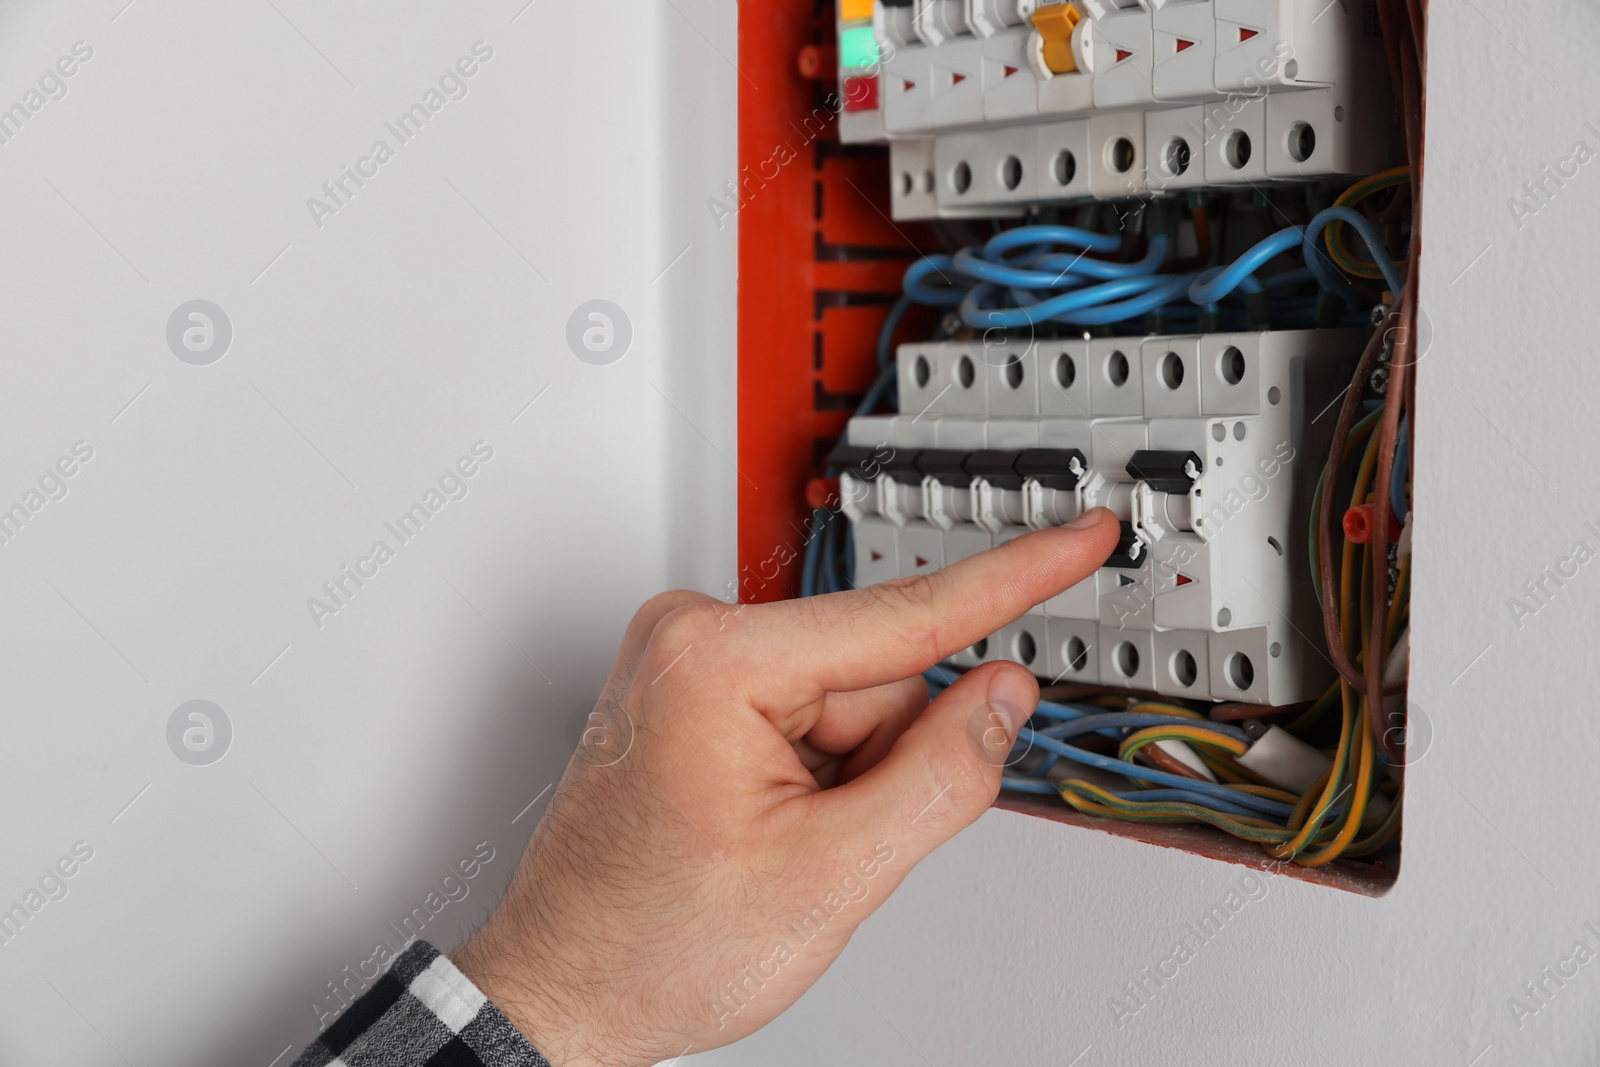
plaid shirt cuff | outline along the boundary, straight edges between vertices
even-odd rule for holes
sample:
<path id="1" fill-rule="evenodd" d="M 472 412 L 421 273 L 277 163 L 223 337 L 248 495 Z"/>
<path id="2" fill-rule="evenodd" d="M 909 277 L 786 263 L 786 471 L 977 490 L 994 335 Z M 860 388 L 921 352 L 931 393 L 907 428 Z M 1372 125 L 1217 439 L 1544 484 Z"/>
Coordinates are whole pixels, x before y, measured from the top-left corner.
<path id="1" fill-rule="evenodd" d="M 470 980 L 430 943 L 417 941 L 396 958 L 392 968 L 356 1001 L 295 1061 L 293 1067 L 551 1067 L 548 1062 Z"/>

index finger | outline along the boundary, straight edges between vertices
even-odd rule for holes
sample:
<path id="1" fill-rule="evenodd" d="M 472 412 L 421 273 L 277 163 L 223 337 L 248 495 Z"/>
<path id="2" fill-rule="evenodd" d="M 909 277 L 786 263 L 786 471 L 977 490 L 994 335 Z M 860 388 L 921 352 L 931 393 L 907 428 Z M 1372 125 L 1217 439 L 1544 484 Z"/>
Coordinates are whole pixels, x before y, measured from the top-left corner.
<path id="1" fill-rule="evenodd" d="M 920 673 L 991 634 L 1036 606 L 1089 576 L 1102 565 L 1117 544 L 1121 527 L 1111 511 L 1097 507 L 1067 525 L 1029 533 L 935 572 L 839 593 L 746 608 L 747 622 L 733 640 L 764 655 L 758 686 L 765 691 L 805 701 L 823 692 L 850 691 L 880 685 Z"/>

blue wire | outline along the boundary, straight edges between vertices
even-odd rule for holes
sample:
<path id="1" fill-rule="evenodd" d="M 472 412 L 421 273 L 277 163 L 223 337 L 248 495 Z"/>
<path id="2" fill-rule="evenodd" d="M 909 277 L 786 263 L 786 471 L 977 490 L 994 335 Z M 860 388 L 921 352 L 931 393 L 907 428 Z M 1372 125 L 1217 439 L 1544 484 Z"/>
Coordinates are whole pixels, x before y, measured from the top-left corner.
<path id="1" fill-rule="evenodd" d="M 1009 261 L 1001 259 L 992 252 L 993 240 L 980 253 L 974 248 L 963 248 L 955 254 L 953 262 L 956 269 L 979 280 L 1007 286 L 1036 287 L 1060 287 L 1073 278 L 1109 279 L 1154 273 L 1165 260 L 1169 239 L 1163 234 L 1150 239 L 1148 250 L 1142 259 L 1125 263 L 1091 259 L 1083 255 L 1044 254 L 1027 257 L 1024 261 L 1030 269 L 1024 269 Z"/>
<path id="2" fill-rule="evenodd" d="M 1052 319 L 1070 321 L 1068 313 L 1091 307 L 1112 299 L 1136 295 L 1171 284 L 1170 278 L 1164 276 L 1144 275 L 1113 280 L 1044 299 L 1026 306 L 1010 309 L 982 309 L 978 306 L 982 298 L 995 291 L 995 286 L 981 284 L 970 289 L 961 303 L 961 315 L 967 324 L 976 328 L 1021 327 Z"/>
<path id="3" fill-rule="evenodd" d="M 877 344 L 877 361 L 880 371 L 889 366 L 893 360 L 891 348 L 893 336 L 901 321 L 914 302 L 909 295 L 901 295 L 891 307 L 879 332 Z"/>
<path id="4" fill-rule="evenodd" d="M 942 307 L 959 307 L 963 322 L 969 327 L 1015 329 L 1053 321 L 1079 326 L 1138 325 L 1141 318 L 1158 311 L 1187 324 L 1198 314 L 1195 305 L 1217 315 L 1216 326 L 1229 330 L 1245 319 L 1235 308 L 1224 310 L 1218 304 L 1237 293 L 1254 294 L 1312 282 L 1345 301 L 1351 323 L 1360 321 L 1361 298 L 1317 242 L 1329 223 L 1342 220 L 1357 229 L 1392 291 L 1400 294 L 1404 281 L 1370 222 L 1351 208 L 1333 207 L 1318 213 L 1306 228 L 1288 227 L 1261 240 L 1230 264 L 1183 276 L 1157 273 L 1170 248 L 1167 235 L 1152 236 L 1143 258 L 1129 263 L 1089 258 L 1088 252 L 1107 253 L 1123 250 L 1124 237 L 1059 226 L 1020 226 L 996 235 L 982 246 L 928 256 L 913 263 L 904 274 L 904 292 L 912 301 Z M 1279 300 L 1272 305 L 1274 321 L 1315 322 L 1315 306 Z M 1255 276 L 1269 261 L 1299 246 L 1307 264 L 1263 279 Z"/>
<path id="5" fill-rule="evenodd" d="M 1323 258 L 1321 252 L 1313 255 L 1318 237 L 1332 221 L 1342 221 L 1353 227 L 1361 237 L 1391 292 L 1398 298 L 1404 288 L 1404 279 L 1386 249 L 1384 242 L 1365 216 L 1349 207 L 1335 206 L 1318 213 L 1306 228 L 1304 249 L 1308 265 Z"/>
<path id="6" fill-rule="evenodd" d="M 903 280 L 904 293 L 918 303 L 951 307 L 959 305 L 964 291 L 953 287 L 956 283 L 954 276 L 960 273 L 955 270 L 952 257 L 944 254 L 935 254 L 915 261 L 907 270 Z M 937 274 L 946 281 L 947 287 L 929 287 L 925 281 L 931 274 Z"/>
<path id="7" fill-rule="evenodd" d="M 1110 729 L 1141 729 L 1157 726 L 1179 725 L 1203 729 L 1236 740 L 1248 743 L 1250 739 L 1241 729 L 1225 723 L 1155 712 L 1105 712 L 1055 724 L 1037 733 L 1062 741 L 1071 736 Z"/>
<path id="8" fill-rule="evenodd" d="M 1151 789 L 1112 793 L 1121 799 L 1135 801 L 1175 801 L 1200 805 L 1227 814 L 1249 817 L 1260 817 L 1260 813 L 1249 809 L 1242 805 L 1203 796 L 1190 789 Z"/>
<path id="9" fill-rule="evenodd" d="M 1405 484 L 1409 476 L 1410 452 L 1408 446 L 1408 417 L 1401 420 L 1396 439 L 1396 452 L 1391 471 L 1390 491 L 1391 495 L 1391 509 L 1404 526 L 1409 516 L 1409 507 L 1405 494 Z"/>
<path id="10" fill-rule="evenodd" d="M 1107 709 L 1093 705 L 1062 703 L 1040 699 L 1036 710 L 1041 715 L 1062 721 L 1069 721 L 1089 715 L 1106 714 Z"/>
<path id="11" fill-rule="evenodd" d="M 1036 732 L 1059 741 L 1080 734 L 1092 732 L 1118 739 L 1123 738 L 1125 730 L 1167 725 L 1180 725 L 1209 729 L 1221 735 L 1248 742 L 1248 737 L 1238 728 L 1205 720 L 1197 720 L 1186 717 L 1160 713 L 1109 712 L 1097 708 L 1097 713 L 1057 723 Z M 1043 775 L 1053 767 L 1058 757 L 1052 754 L 1035 773 Z"/>
<path id="12" fill-rule="evenodd" d="M 1160 713 L 1108 712 L 1093 705 L 1069 704 L 1040 700 L 1036 713 L 1059 722 L 1040 731 L 1023 726 L 1016 744 L 1037 746 L 1051 755 L 1173 787 L 1188 794 L 1189 801 L 1220 809 L 1223 804 L 1236 814 L 1288 816 L 1293 810 L 1282 803 L 1228 789 L 1222 786 L 1148 769 L 1066 745 L 1055 736 L 1103 731 L 1119 737 L 1123 729 L 1170 725 L 1198 727 L 1248 742 L 1248 736 L 1241 729 L 1227 724 Z M 932 669 L 923 673 L 933 698 L 947 685 Z M 1030 784 L 1014 786 L 1021 791 L 1044 793 L 1056 790 L 1036 788 L 1037 779 L 1010 776 L 1013 781 Z M 1131 799 L 1153 799 L 1166 790 L 1142 790 L 1126 795 Z M 1044 775 L 1055 762 L 1054 758 L 1037 772 Z"/>
<path id="13" fill-rule="evenodd" d="M 1191 779 L 1090 752 L 1065 743 L 1057 737 L 1098 731 L 1120 737 L 1122 730 L 1161 725 L 1180 725 L 1198 727 L 1247 741 L 1245 732 L 1228 724 L 1159 713 L 1109 712 L 1092 705 L 1062 703 L 1040 700 L 1036 713 L 1059 722 L 1040 731 L 1024 726 L 1020 731 L 1015 745 L 1036 748 L 1051 756 L 1033 776 L 1003 775 L 1002 788 L 1041 795 L 1058 794 L 1057 785 L 1042 778 L 1060 758 L 1168 787 L 1111 794 L 1130 801 L 1174 800 L 1200 805 L 1220 812 L 1242 816 L 1287 819 L 1294 810 L 1289 805 L 1205 781 Z M 932 698 L 948 686 L 935 667 L 923 672 Z"/>
<path id="14" fill-rule="evenodd" d="M 801 597 L 854 586 L 854 545 L 847 532 L 841 571 L 833 543 L 833 518 L 819 525 L 811 521 L 814 529 L 807 541 L 801 575 Z M 870 414 L 878 405 L 896 381 L 896 365 L 892 359 L 884 363 L 884 356 L 899 316 L 903 316 L 912 303 L 910 296 L 901 296 L 890 310 L 889 317 L 879 335 L 880 373 L 854 412 L 857 417 Z M 824 588 L 818 589 L 819 565 Z M 831 466 L 826 470 L 830 474 L 836 473 Z"/>
<path id="15" fill-rule="evenodd" d="M 1059 791 L 1053 783 L 1044 780 L 1020 777 L 1008 775 L 1002 775 L 1001 789 L 1045 795 L 1056 795 Z"/>
<path id="16" fill-rule="evenodd" d="M 819 560 L 820 549 L 819 540 L 822 528 L 813 516 L 808 522 L 809 533 L 802 571 L 801 588 L 801 596 L 810 596 L 816 593 L 816 572 Z"/>
<path id="17" fill-rule="evenodd" d="M 1097 233 L 1073 227 L 1053 225 L 1017 226 L 994 236 L 984 246 L 985 255 L 995 256 L 1016 247 L 1047 244 L 1061 244 L 1104 253 L 1118 252 L 1124 243 L 1121 236 Z"/>
<path id="18" fill-rule="evenodd" d="M 1166 284 L 1133 299 L 1073 313 L 1064 320 L 1080 325 L 1095 325 L 1108 324 L 1138 317 L 1156 310 L 1184 293 L 1190 287 L 1192 276 L 1185 275 L 1170 279 Z"/>
<path id="19" fill-rule="evenodd" d="M 831 516 L 823 527 L 822 564 L 822 576 L 824 583 L 823 592 L 833 592 L 835 585 L 834 580 L 837 573 L 835 555 L 835 547 L 832 527 L 833 523 Z"/>
<path id="20" fill-rule="evenodd" d="M 1266 237 L 1246 251 L 1230 265 L 1204 272 L 1189 289 L 1189 298 L 1195 304 L 1210 306 L 1243 284 L 1246 292 L 1259 292 L 1262 284 L 1253 278 L 1254 273 L 1272 259 L 1302 243 L 1303 231 L 1298 227 L 1290 227 Z"/>
<path id="21" fill-rule="evenodd" d="M 1248 817 L 1260 817 L 1260 813 L 1228 802 L 1207 798 L 1187 789 L 1153 789 L 1121 792 L 1112 791 L 1112 795 L 1125 800 L 1150 802 L 1175 801 L 1201 805 L 1225 814 Z M 1056 783 L 1047 780 L 1011 775 L 1002 775 L 1001 789 L 1040 795 L 1059 795 L 1060 790 Z"/>
<path id="22" fill-rule="evenodd" d="M 853 538 L 847 525 L 843 533 L 844 549 L 843 568 L 843 588 L 850 589 L 855 588 L 855 547 Z"/>
<path id="23" fill-rule="evenodd" d="M 802 575 L 802 596 L 854 587 L 854 545 L 847 529 L 845 536 L 845 549 L 840 560 L 834 545 L 834 515 L 830 516 L 818 532 L 808 541 Z M 892 360 L 881 368 L 878 376 L 855 410 L 855 417 L 869 415 L 882 401 L 888 390 L 895 384 L 897 375 L 896 365 Z M 819 555 L 823 588 L 817 589 Z M 884 338 L 892 335 L 892 329 L 880 334 L 880 346 Z M 903 301 L 909 306 L 909 300 L 903 296 L 896 307 Z"/>
<path id="24" fill-rule="evenodd" d="M 863 398 L 854 413 L 856 417 L 870 415 L 896 380 L 896 365 L 893 361 L 881 367 L 879 375 Z"/>
<path id="25" fill-rule="evenodd" d="M 1272 818 L 1287 819 L 1293 810 L 1290 805 L 1231 789 L 1220 785 L 1181 776 L 1093 753 L 1040 734 L 1024 726 L 1019 733 L 1019 742 L 1024 741 L 1083 764 L 1118 774 L 1180 789 L 1187 789 L 1204 796 L 1207 800 L 1241 805 Z"/>

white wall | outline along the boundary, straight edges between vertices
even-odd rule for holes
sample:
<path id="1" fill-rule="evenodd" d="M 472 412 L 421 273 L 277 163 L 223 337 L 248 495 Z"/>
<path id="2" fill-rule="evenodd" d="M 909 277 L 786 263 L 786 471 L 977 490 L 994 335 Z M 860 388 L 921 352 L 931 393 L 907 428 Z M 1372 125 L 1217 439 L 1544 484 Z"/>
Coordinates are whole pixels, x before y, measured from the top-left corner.
<path id="1" fill-rule="evenodd" d="M 481 840 L 497 851 L 466 899 L 443 910 L 424 935 L 452 947 L 494 901 L 543 806 L 535 803 L 573 749 L 573 712 L 594 697 L 631 609 L 663 586 L 717 587 L 734 576 L 734 228 L 717 231 L 703 203 L 734 172 L 733 73 L 685 18 L 706 19 L 709 3 L 415 2 L 20 0 L 0 7 L 0 109 L 16 101 L 79 39 L 95 54 L 0 150 L 0 508 L 8 508 L 78 439 L 95 455 L 0 553 L 0 909 L 19 901 L 73 841 L 87 841 L 95 857 L 0 950 L 0 1064 L 266 1065 L 317 1033 L 311 998 L 372 949 Z M 305 605 L 480 438 L 496 451 L 471 484 L 319 629 Z M 184 364 L 167 348 L 166 321 L 178 304 L 202 296 L 222 306 L 235 326 L 231 349 L 209 367 Z M 592 367 L 567 350 L 568 314 L 594 297 L 618 303 L 632 320 L 633 345 L 619 363 Z M 167 746 L 167 717 L 196 697 L 221 705 L 235 728 L 225 759 L 203 768 L 182 763 Z M 384 129 L 479 39 L 495 54 L 408 144 Z M 384 136 L 396 153 L 319 229 L 305 201 Z M 697 100 L 713 101 L 722 121 L 700 121 Z"/>
<path id="2" fill-rule="evenodd" d="M 714 590 L 732 574 L 732 381 L 734 227 L 713 229 L 703 203 L 734 170 L 735 12 L 728 0 L 600 5 L 496 3 L 219 5 L 168 0 L 11 3 L 0 18 L 0 102 L 15 99 L 72 40 L 92 40 L 97 58 L 0 153 L 5 229 L 0 245 L 0 501 L 16 498 L 73 439 L 93 440 L 97 459 L 0 554 L 0 724 L 5 728 L 0 903 L 15 900 L 74 839 L 93 841 L 97 858 L 0 955 L 0 1061 L 264 1065 L 316 1029 L 306 1002 L 479 839 L 499 850 L 481 889 L 428 933 L 449 944 L 482 912 L 536 815 L 510 820 L 560 769 L 570 711 L 593 692 L 630 604 L 670 583 Z M 1424 305 L 1438 333 L 1421 375 L 1415 695 L 1436 735 L 1409 784 L 1405 874 L 1381 901 L 1276 880 L 1120 1031 L 1105 1001 L 1240 882 L 1238 868 L 995 812 L 920 869 L 813 992 L 770 1030 L 705 1061 L 770 1064 L 1473 1063 L 1572 1063 L 1596 1059 L 1600 966 L 1585 967 L 1519 1032 L 1506 1003 L 1600 918 L 1584 791 L 1600 732 L 1586 699 L 1600 584 L 1589 568 L 1518 630 L 1505 603 L 1600 520 L 1590 479 L 1594 234 L 1600 231 L 1600 171 L 1590 164 L 1520 229 L 1505 202 L 1581 139 L 1600 149 L 1593 6 L 1440 1 L 1434 11 Z M 469 497 L 323 630 L 312 629 L 302 601 L 478 436 L 499 450 Z M 303 200 L 474 39 L 498 49 L 480 81 L 342 213 L 313 230 Z M 565 353 L 560 335 L 571 307 L 596 295 L 624 304 L 637 327 L 634 351 L 597 374 Z M 196 295 L 223 303 L 239 331 L 233 352 L 209 369 L 178 364 L 161 337 L 168 312 Z M 198 696 L 228 708 L 238 732 L 228 758 L 205 769 L 179 764 L 162 736 L 171 709 Z M 511 416 L 550 381 L 554 389 L 517 424 Z M 495 630 L 555 676 L 548 686 Z"/>
<path id="3" fill-rule="evenodd" d="M 1010 814 L 992 812 L 917 872 L 803 1002 L 763 1034 L 702 1061 L 723 1064 L 1026 1065 L 1419 1063 L 1453 1065 L 1592 1063 L 1600 1056 L 1600 961 L 1585 966 L 1519 1029 L 1506 1002 L 1583 939 L 1600 953 L 1600 894 L 1590 792 L 1600 733 L 1591 695 L 1600 618 L 1600 563 L 1591 564 L 1519 630 L 1506 603 L 1582 540 L 1600 552 L 1600 490 L 1593 475 L 1600 366 L 1591 349 L 1600 327 L 1594 280 L 1600 263 L 1600 161 L 1589 164 L 1520 228 L 1506 202 L 1580 141 L 1600 152 L 1599 74 L 1600 8 L 1587 4 L 1436 1 L 1432 6 L 1422 300 L 1436 339 L 1420 370 L 1413 696 L 1434 727 L 1432 746 L 1408 780 L 1404 873 L 1390 895 L 1373 900 L 1277 879 L 1120 1029 L 1107 997 L 1165 955 L 1179 933 L 1239 884 L 1241 869 Z"/>

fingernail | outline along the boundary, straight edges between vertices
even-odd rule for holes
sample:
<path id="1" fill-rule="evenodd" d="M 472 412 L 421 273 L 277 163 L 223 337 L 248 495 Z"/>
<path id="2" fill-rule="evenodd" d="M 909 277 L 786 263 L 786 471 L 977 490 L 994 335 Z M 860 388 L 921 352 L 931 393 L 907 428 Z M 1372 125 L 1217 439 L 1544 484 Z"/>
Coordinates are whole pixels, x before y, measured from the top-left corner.
<path id="1" fill-rule="evenodd" d="M 1095 507 L 1066 523 L 1066 527 L 1073 529 L 1088 529 L 1099 524 L 1106 509 L 1099 507 Z"/>
<path id="2" fill-rule="evenodd" d="M 1020 729 L 1034 713 L 1038 699 L 1038 685 L 1031 675 L 1020 668 L 1007 668 L 995 672 L 989 684 L 988 693 L 989 703 L 1003 713 L 1008 724 L 1011 738 L 1015 739 Z"/>

